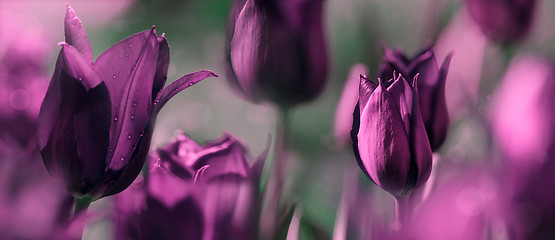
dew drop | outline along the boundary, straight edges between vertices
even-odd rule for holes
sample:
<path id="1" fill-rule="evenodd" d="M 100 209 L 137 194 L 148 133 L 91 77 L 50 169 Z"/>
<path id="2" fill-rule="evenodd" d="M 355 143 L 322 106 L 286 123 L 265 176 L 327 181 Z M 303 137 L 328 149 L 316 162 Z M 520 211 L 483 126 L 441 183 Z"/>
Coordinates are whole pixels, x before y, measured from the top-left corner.
<path id="1" fill-rule="evenodd" d="M 136 149 L 137 145 L 136 143 L 132 145 L 133 149 Z"/>
<path id="2" fill-rule="evenodd" d="M 114 149 L 113 151 L 113 148 L 111 148 L 107 151 L 109 151 L 109 153 L 113 153 Z"/>
<path id="3" fill-rule="evenodd" d="M 116 75 L 115 74 L 111 77 L 114 79 L 116 79 Z"/>
<path id="4" fill-rule="evenodd" d="M 134 45 L 131 43 L 129 43 L 129 47 L 132 47 Z"/>
<path id="5" fill-rule="evenodd" d="M 125 57 L 128 57 L 130 55 L 127 53 L 125 53 Z"/>
<path id="6" fill-rule="evenodd" d="M 137 101 L 134 101 L 132 105 L 134 107 L 138 106 L 137 105 Z"/>
<path id="7" fill-rule="evenodd" d="M 141 138 L 144 134 L 144 131 L 141 131 L 140 134 Z"/>
<path id="8" fill-rule="evenodd" d="M 127 138 L 129 141 L 132 137 L 132 134 L 128 134 Z"/>
<path id="9" fill-rule="evenodd" d="M 117 120 L 118 122 L 118 117 L 116 115 L 114 118 L 115 123 Z"/>
<path id="10" fill-rule="evenodd" d="M 131 70 L 135 70 L 135 66 L 132 66 Z"/>
<path id="11" fill-rule="evenodd" d="M 135 115 L 133 114 L 132 113 L 130 117 L 132 121 L 134 118 L 135 120 Z"/>
<path id="12" fill-rule="evenodd" d="M 78 77 L 78 80 L 81 81 L 84 79 L 82 77 Z"/>
<path id="13" fill-rule="evenodd" d="M 120 159 L 122 161 L 126 160 L 124 159 L 126 158 L 122 156 Z"/>
<path id="14" fill-rule="evenodd" d="M 195 82 L 191 82 L 187 85 L 190 86 L 191 86 L 195 84 Z"/>

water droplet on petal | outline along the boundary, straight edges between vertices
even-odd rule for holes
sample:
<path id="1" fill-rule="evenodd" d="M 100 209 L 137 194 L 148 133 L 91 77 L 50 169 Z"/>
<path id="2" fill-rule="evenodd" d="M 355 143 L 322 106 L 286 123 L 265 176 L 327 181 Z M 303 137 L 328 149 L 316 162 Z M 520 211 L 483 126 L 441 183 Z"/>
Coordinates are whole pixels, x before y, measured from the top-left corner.
<path id="1" fill-rule="evenodd" d="M 117 120 L 118 122 L 118 117 L 116 115 L 114 118 L 115 123 Z"/>
<path id="2" fill-rule="evenodd" d="M 129 47 L 132 47 L 134 45 L 131 43 L 129 43 Z"/>
<path id="3" fill-rule="evenodd" d="M 128 134 L 127 138 L 129 141 L 132 137 L 132 134 Z"/>
<path id="4" fill-rule="evenodd" d="M 142 131 L 139 133 L 141 137 L 144 135 L 144 131 Z"/>
<path id="5" fill-rule="evenodd" d="M 113 151 L 113 148 L 111 148 L 107 151 L 109 151 L 109 153 L 113 153 L 114 149 Z"/>
<path id="6" fill-rule="evenodd" d="M 133 114 L 132 113 L 130 117 L 132 121 L 134 118 L 135 120 L 135 115 Z"/>
<path id="7" fill-rule="evenodd" d="M 190 86 L 191 86 L 195 84 L 195 82 L 191 82 L 187 85 Z"/>
<path id="8" fill-rule="evenodd" d="M 81 81 L 84 79 L 82 77 L 78 77 L 78 80 Z"/>
<path id="9" fill-rule="evenodd" d="M 126 160 L 124 159 L 126 158 L 122 156 L 120 159 L 122 161 Z"/>
<path id="10" fill-rule="evenodd" d="M 137 105 L 137 101 L 134 101 L 132 105 L 134 107 L 138 106 Z"/>
<path id="11" fill-rule="evenodd" d="M 130 55 L 127 53 L 125 53 L 125 57 L 128 57 Z"/>
<path id="12" fill-rule="evenodd" d="M 135 66 L 133 66 L 132 65 L 131 70 L 135 70 Z"/>
<path id="13" fill-rule="evenodd" d="M 115 74 L 111 77 L 114 79 L 116 79 L 116 75 Z"/>

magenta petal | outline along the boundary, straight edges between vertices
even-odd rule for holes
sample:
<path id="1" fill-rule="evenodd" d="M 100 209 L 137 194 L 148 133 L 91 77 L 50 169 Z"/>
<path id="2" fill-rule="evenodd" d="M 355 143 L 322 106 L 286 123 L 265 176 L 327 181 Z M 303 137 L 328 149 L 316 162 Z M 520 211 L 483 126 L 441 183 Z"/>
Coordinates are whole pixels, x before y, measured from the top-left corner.
<path id="1" fill-rule="evenodd" d="M 397 195 L 401 194 L 407 182 L 407 176 L 411 155 L 407 134 L 404 130 L 404 124 L 393 98 L 385 89 L 381 83 L 361 112 L 360 127 L 358 134 L 358 147 L 361 159 L 367 171 L 376 184 L 392 194 Z"/>
<path id="2" fill-rule="evenodd" d="M 418 104 L 419 95 L 416 86 L 413 90 L 412 98 L 414 103 L 412 107 L 413 117 L 412 115 L 410 126 L 411 130 L 409 140 L 411 143 L 411 163 L 409 175 L 409 181 L 407 184 L 407 191 L 414 187 L 418 187 L 426 182 L 430 175 L 432 166 L 432 152 L 424 124 L 421 117 L 420 104 Z M 415 79 L 415 84 L 417 84 L 417 79 Z"/>
<path id="3" fill-rule="evenodd" d="M 446 101 L 445 90 L 447 75 L 450 64 L 451 59 L 454 54 L 449 54 L 445 59 L 441 67 L 439 72 L 438 83 L 436 86 L 436 93 L 434 101 L 434 105 L 435 107 L 434 111 L 430 113 L 431 117 L 426 118 L 432 118 L 427 121 L 424 117 L 424 112 L 422 112 L 425 125 L 428 133 L 428 138 L 429 138 L 432 149 L 438 149 L 443 143 L 446 139 L 450 121 Z M 428 131 L 429 128 L 432 131 Z"/>
<path id="4" fill-rule="evenodd" d="M 170 60 L 170 52 L 168 43 L 166 38 L 162 36 L 163 37 L 158 37 L 159 46 L 160 46 L 158 57 L 156 69 L 152 90 L 152 100 L 156 99 L 160 95 L 161 91 L 164 86 L 167 79 L 167 74 L 169 66 Z"/>
<path id="5" fill-rule="evenodd" d="M 239 142 L 240 141 L 230 134 L 226 133 L 220 139 L 213 143 L 210 143 L 204 146 L 205 150 L 201 151 L 197 160 L 193 163 L 192 167 L 197 170 L 204 166 L 210 166 L 204 171 L 203 176 L 206 180 L 220 175 L 229 174 L 235 174 L 239 176 L 248 177 L 249 167 L 246 157 L 247 150 L 245 146 Z"/>
<path id="6" fill-rule="evenodd" d="M 154 113 L 156 113 L 175 95 L 181 91 L 197 83 L 206 78 L 213 77 L 219 77 L 214 73 L 207 70 L 202 70 L 196 72 L 185 75 L 171 83 L 170 85 L 163 89 L 163 90 L 159 97 L 154 101 L 155 107 Z"/>
<path id="7" fill-rule="evenodd" d="M 92 64 L 93 59 L 92 50 L 89 40 L 80 20 L 76 15 L 75 11 L 67 4 L 67 8 L 64 23 L 65 42 L 74 47 L 84 56 L 84 60 L 89 64 Z"/>
<path id="8" fill-rule="evenodd" d="M 358 103 L 362 106 L 366 106 L 370 98 L 375 90 L 378 86 L 372 82 L 363 75 L 360 75 L 360 82 L 358 96 L 359 94 L 359 99 Z M 362 112 L 363 108 L 359 110 Z"/>
<path id="9" fill-rule="evenodd" d="M 75 194 L 87 194 L 103 175 L 104 163 L 96 160 L 103 158 L 107 151 L 106 147 L 108 142 L 108 131 L 110 124 L 110 100 L 106 86 L 102 82 L 92 89 L 84 87 L 83 82 L 68 74 L 63 66 L 67 60 L 62 50 L 46 97 L 41 107 L 39 139 L 41 143 L 41 152 L 46 166 L 49 172 L 62 176 L 71 192 Z"/>
<path id="10" fill-rule="evenodd" d="M 406 134 L 410 135 L 411 130 L 410 125 L 412 115 L 413 101 L 413 97 L 412 88 L 404 77 L 400 75 L 397 75 L 393 82 L 387 89 L 393 98 L 398 108 L 405 127 Z M 418 98 L 414 103 L 418 104 Z"/>

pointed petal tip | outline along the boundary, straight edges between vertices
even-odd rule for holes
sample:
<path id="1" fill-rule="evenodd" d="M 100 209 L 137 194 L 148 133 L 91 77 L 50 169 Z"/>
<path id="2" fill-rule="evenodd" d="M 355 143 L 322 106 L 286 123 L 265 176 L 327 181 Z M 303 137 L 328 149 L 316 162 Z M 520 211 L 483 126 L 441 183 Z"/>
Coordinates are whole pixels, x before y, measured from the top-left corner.
<path id="1" fill-rule="evenodd" d="M 361 74 L 359 75 L 360 79 L 361 80 L 368 80 L 366 75 L 365 74 Z"/>
<path id="2" fill-rule="evenodd" d="M 56 45 L 61 46 L 63 47 L 70 44 L 66 43 L 68 42 L 63 41 L 60 42 Z"/>

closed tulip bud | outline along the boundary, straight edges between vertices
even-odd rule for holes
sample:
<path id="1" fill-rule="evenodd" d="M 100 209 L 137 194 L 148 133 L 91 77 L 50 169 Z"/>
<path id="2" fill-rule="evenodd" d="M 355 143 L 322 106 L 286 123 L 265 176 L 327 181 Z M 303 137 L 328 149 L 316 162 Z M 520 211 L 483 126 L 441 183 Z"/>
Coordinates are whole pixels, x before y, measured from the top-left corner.
<path id="1" fill-rule="evenodd" d="M 449 117 L 445 95 L 445 84 L 452 54 L 448 55 L 439 68 L 433 49 L 430 46 L 418 54 L 412 59 L 408 59 L 401 51 L 390 49 L 384 45 L 384 55 L 382 63 L 379 70 L 378 77 L 384 79 L 388 79 L 396 71 L 406 78 L 413 78 L 418 74 L 418 83 L 417 85 L 421 112 L 427 134 L 432 150 L 435 151 L 441 147 L 445 140 L 449 129 Z"/>
<path id="2" fill-rule="evenodd" d="M 495 41 L 502 42 L 514 42 L 523 39 L 528 33 L 530 31 L 534 16 L 535 8 L 537 1 L 535 0 L 467 0 L 466 5 L 470 15 L 488 38 Z"/>
<path id="3" fill-rule="evenodd" d="M 63 180 L 69 192 L 79 199 L 95 200 L 104 196 L 119 193 L 132 183 L 140 171 L 147 156 L 156 117 L 163 105 L 173 96 L 182 90 L 207 77 L 216 76 L 211 71 L 201 71 L 186 75 L 164 88 L 169 62 L 169 47 L 165 37 L 157 35 L 154 29 L 141 32 L 129 37 L 108 49 L 93 62 L 90 43 L 79 19 L 68 4 L 65 20 L 65 42 L 61 43 L 61 48 L 50 84 L 40 110 L 39 119 L 39 145 L 45 166 L 51 174 Z"/>
<path id="4" fill-rule="evenodd" d="M 240 140 L 229 133 L 225 133 L 220 139 L 200 146 L 193 140 L 181 133 L 169 144 L 163 148 L 158 149 L 157 154 L 152 156 L 148 177 L 145 182 L 146 186 L 138 189 L 132 187 L 117 197 L 116 206 L 120 209 L 117 224 L 124 227 L 117 231 L 118 239 L 134 239 L 134 236 L 150 236 L 144 239 L 255 239 L 257 232 L 260 203 L 258 188 L 265 155 L 258 158 L 250 168 L 248 163 L 251 159 L 246 147 Z M 140 206 L 139 215 L 133 215 L 138 211 L 129 208 L 129 206 Z M 136 221 L 137 217 L 145 221 Z M 141 190 L 145 200 L 141 198 Z"/>
<path id="5" fill-rule="evenodd" d="M 227 42 L 226 51 L 231 85 L 253 102 L 268 101 L 274 102 L 283 107 L 287 107 L 313 99 L 322 91 L 326 81 L 328 70 L 328 59 L 323 27 L 323 0 L 240 0 L 234 2 Z"/>
<path id="6" fill-rule="evenodd" d="M 431 173 L 432 154 L 430 146 L 422 119 L 418 98 L 417 83 L 417 77 L 410 83 L 400 74 L 386 82 L 379 79 L 379 85 L 374 84 L 361 75 L 359 91 L 359 101 L 354 113 L 352 130 L 353 146 L 357 160 L 364 173 L 368 176 L 380 187 L 396 197 L 400 197 L 406 194 L 411 190 L 424 184 Z"/>

